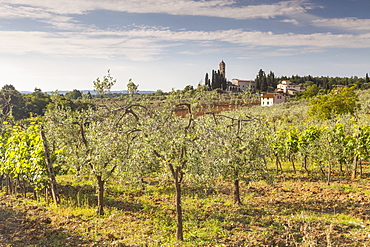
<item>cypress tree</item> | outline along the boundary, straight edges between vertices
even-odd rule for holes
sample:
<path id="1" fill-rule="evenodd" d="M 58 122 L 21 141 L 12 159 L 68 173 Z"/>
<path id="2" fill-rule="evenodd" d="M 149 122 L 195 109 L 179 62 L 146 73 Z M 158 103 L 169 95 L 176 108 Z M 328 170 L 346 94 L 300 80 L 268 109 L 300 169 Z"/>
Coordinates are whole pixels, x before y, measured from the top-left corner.
<path id="1" fill-rule="evenodd" d="M 260 69 L 257 76 L 256 77 L 255 82 L 256 80 L 256 87 L 258 90 L 262 90 L 263 92 L 263 79 L 264 71 L 261 69 Z"/>
<path id="2" fill-rule="evenodd" d="M 256 80 L 256 88 L 259 90 L 263 91 L 267 91 L 268 87 L 267 78 L 265 72 L 261 69 L 260 69 L 257 76 L 255 82 Z"/>
<path id="3" fill-rule="evenodd" d="M 274 73 L 271 70 L 267 77 L 267 83 L 269 88 L 269 86 L 275 89 L 277 87 L 277 83 L 276 82 Z"/>
<path id="4" fill-rule="evenodd" d="M 256 89 L 259 90 L 261 90 L 261 84 L 259 76 L 259 73 L 258 73 L 255 80 L 256 85 Z"/>
<path id="5" fill-rule="evenodd" d="M 216 73 L 215 88 L 216 89 L 217 87 L 217 89 L 221 88 L 221 74 L 219 69 Z"/>
<path id="6" fill-rule="evenodd" d="M 227 86 L 227 82 L 225 77 L 222 75 L 220 76 L 222 76 L 221 80 L 222 90 L 226 90 Z"/>
<path id="7" fill-rule="evenodd" d="M 213 91 L 216 87 L 216 74 L 214 70 L 212 70 L 212 77 L 211 88 Z"/>
<path id="8" fill-rule="evenodd" d="M 210 80 L 207 72 L 205 75 L 205 84 L 209 89 L 211 87 L 210 82 Z"/>

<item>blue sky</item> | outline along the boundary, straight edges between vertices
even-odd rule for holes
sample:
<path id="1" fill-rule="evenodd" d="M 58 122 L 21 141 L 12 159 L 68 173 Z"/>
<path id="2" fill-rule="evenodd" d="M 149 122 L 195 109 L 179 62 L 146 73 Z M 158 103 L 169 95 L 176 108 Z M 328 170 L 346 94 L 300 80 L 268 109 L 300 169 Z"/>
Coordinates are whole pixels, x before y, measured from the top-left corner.
<path id="1" fill-rule="evenodd" d="M 217 69 L 220 60 L 226 61 L 226 78 L 254 79 L 260 69 L 273 72 L 278 76 L 287 75 L 338 76 L 345 77 L 356 76 L 363 77 L 370 72 L 370 0 L 269 0 L 96 0 L 0 0 L 0 85 L 13 84 L 19 91 L 32 90 L 36 87 L 46 91 L 55 90 L 92 89 L 94 80 L 107 74 L 108 68 L 118 81 L 112 90 L 124 90 L 130 78 L 139 86 L 139 90 L 161 90 L 182 89 L 187 85 L 197 86 L 204 78 L 205 73 Z"/>

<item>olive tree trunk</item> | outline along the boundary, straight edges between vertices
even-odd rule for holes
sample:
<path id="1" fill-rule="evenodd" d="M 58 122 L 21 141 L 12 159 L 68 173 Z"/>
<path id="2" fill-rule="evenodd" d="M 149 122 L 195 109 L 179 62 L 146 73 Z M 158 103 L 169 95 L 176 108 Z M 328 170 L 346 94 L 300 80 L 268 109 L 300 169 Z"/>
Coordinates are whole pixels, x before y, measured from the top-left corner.
<path id="1" fill-rule="evenodd" d="M 175 202 L 176 206 L 177 222 L 177 226 L 176 235 L 177 240 L 183 241 L 183 217 L 181 197 L 182 196 L 181 191 L 181 184 L 177 177 L 176 179 L 175 177 L 174 182 L 175 190 L 176 194 L 176 198 Z"/>
<path id="2" fill-rule="evenodd" d="M 98 185 L 98 197 L 97 214 L 100 215 L 104 215 L 104 185 L 105 181 L 103 180 L 101 175 L 97 175 L 96 177 Z"/>

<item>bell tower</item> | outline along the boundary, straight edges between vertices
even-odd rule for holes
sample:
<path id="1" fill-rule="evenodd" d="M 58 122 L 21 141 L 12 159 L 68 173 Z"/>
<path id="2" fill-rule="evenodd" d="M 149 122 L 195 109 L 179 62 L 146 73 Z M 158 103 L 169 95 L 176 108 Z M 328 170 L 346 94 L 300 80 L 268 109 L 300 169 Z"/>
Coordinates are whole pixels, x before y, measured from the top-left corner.
<path id="1" fill-rule="evenodd" d="M 221 76 L 222 74 L 225 79 L 226 77 L 225 66 L 225 62 L 222 60 L 219 65 L 219 69 Z"/>

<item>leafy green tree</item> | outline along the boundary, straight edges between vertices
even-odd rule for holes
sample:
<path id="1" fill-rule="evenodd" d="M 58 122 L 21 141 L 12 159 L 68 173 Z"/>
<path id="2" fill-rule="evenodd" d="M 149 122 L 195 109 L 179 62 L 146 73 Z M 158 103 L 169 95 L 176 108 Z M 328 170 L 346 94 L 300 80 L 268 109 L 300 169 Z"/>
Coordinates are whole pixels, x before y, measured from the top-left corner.
<path id="1" fill-rule="evenodd" d="M 359 108 L 359 104 L 357 104 L 358 98 L 356 93 L 353 88 L 344 88 L 341 90 L 333 90 L 330 94 L 326 95 L 320 95 L 310 101 L 310 106 L 309 114 L 319 119 L 330 119 L 338 115 L 347 114 L 353 114 Z"/>
<path id="2" fill-rule="evenodd" d="M 52 92 L 50 96 L 51 101 L 47 106 L 46 112 L 49 111 L 51 111 L 55 109 L 62 109 L 67 110 L 67 109 L 71 110 L 74 108 L 73 103 L 71 100 L 67 100 L 62 94 L 60 94 L 57 89 L 56 91 Z"/>
<path id="3" fill-rule="evenodd" d="M 370 89 L 370 83 L 364 83 L 361 85 L 361 89 L 364 90 Z"/>
<path id="4" fill-rule="evenodd" d="M 69 168 L 77 174 L 91 175 L 95 178 L 98 191 L 98 197 L 97 214 L 104 215 L 104 195 L 105 185 L 111 178 L 115 176 L 117 170 L 120 165 L 125 163 L 130 154 L 132 142 L 135 140 L 130 133 L 135 133 L 138 119 L 138 115 L 134 113 L 131 106 L 110 110 L 91 110 L 76 112 L 67 109 L 59 108 L 47 112 L 45 127 L 49 132 L 49 136 L 53 137 L 53 141 L 57 146 L 65 151 L 67 155 L 64 156 L 65 162 L 72 164 Z"/>
<path id="5" fill-rule="evenodd" d="M 164 95 L 164 92 L 160 89 L 158 89 L 155 93 L 156 96 L 160 96 Z"/>
<path id="6" fill-rule="evenodd" d="M 50 95 L 47 94 L 42 92 L 41 89 L 35 88 L 34 92 L 30 94 L 24 96 L 26 113 L 27 112 L 32 115 L 34 114 L 40 116 L 44 115 L 45 112 L 48 104 L 51 102 Z"/>
<path id="7" fill-rule="evenodd" d="M 182 197 L 182 184 L 184 180 L 184 176 L 197 165 L 200 165 L 195 153 L 199 151 L 195 148 L 197 139 L 195 125 L 195 121 L 192 115 L 190 104 L 185 103 L 175 106 L 178 107 L 186 107 L 189 112 L 187 120 L 168 113 L 167 111 L 159 112 L 146 121 L 142 127 L 143 132 L 145 136 L 144 138 L 148 146 L 147 150 L 149 150 L 160 160 L 163 165 L 161 171 L 170 176 L 173 182 L 175 190 L 175 203 L 177 219 L 176 236 L 178 240 L 183 241 L 183 220 Z M 171 108 L 166 109 L 171 111 Z"/>
<path id="8" fill-rule="evenodd" d="M 183 92 L 193 91 L 194 89 L 195 88 L 191 85 L 187 85 L 183 90 Z"/>
<path id="9" fill-rule="evenodd" d="M 240 192 L 240 182 L 244 182 L 248 183 L 254 180 L 269 177 L 266 167 L 267 163 L 265 158 L 268 152 L 267 147 L 267 134 L 268 126 L 258 119 L 250 118 L 233 117 L 224 115 L 218 115 L 212 114 L 215 126 L 209 130 L 214 132 L 212 140 L 203 140 L 209 144 L 203 143 L 208 146 L 208 152 L 207 156 L 211 156 L 213 164 L 208 165 L 212 174 L 218 174 L 222 179 L 233 183 L 234 204 L 242 204 Z"/>
<path id="10" fill-rule="evenodd" d="M 87 100 L 88 99 L 92 99 L 93 98 L 89 90 L 86 95 Z"/>
<path id="11" fill-rule="evenodd" d="M 316 83 L 310 80 L 307 80 L 307 82 L 306 80 L 302 86 L 307 90 L 310 86 L 315 85 L 317 86 L 317 84 L 314 84 Z"/>
<path id="12" fill-rule="evenodd" d="M 77 90 L 78 89 L 73 89 L 73 91 L 69 92 L 66 93 L 65 96 L 66 99 L 71 100 L 81 99 L 82 98 L 82 94 L 81 91 Z"/>
<path id="13" fill-rule="evenodd" d="M 308 86 L 305 91 L 304 91 L 300 93 L 299 92 L 298 98 L 302 98 L 309 99 L 315 96 L 319 93 L 320 89 L 316 84 L 314 84 L 309 86 Z"/>
<path id="14" fill-rule="evenodd" d="M 114 104 L 109 104 L 98 110 L 91 107 L 87 110 L 83 109 L 77 112 L 63 106 L 63 98 L 57 93 L 53 95 L 54 107 L 49 109 L 46 116 L 47 122 L 45 127 L 53 138 L 53 142 L 61 148 L 66 151 L 65 161 L 73 165 L 69 168 L 74 170 L 77 174 L 92 175 L 96 180 L 98 191 L 98 197 L 97 214 L 104 215 L 104 192 L 105 184 L 115 175 L 118 168 L 127 159 L 130 154 L 130 147 L 132 143 L 136 138 L 131 139 L 131 133 L 136 133 L 136 128 L 140 119 L 133 109 L 139 105 L 132 106 L 120 107 L 111 110 L 108 106 Z M 97 79 L 94 83 L 94 87 L 101 97 L 104 97 L 104 93 L 109 92 L 111 87 L 117 81 L 110 74 L 108 69 L 108 76 L 105 76 L 103 80 Z"/>
<path id="15" fill-rule="evenodd" d="M 16 90 L 14 86 L 10 84 L 5 84 L 0 91 L 0 104 L 2 108 L 0 113 L 4 117 L 9 117 L 13 118 L 17 120 L 29 117 L 24 107 L 25 105 L 24 99 L 22 95 L 19 91 Z"/>
<path id="16" fill-rule="evenodd" d="M 91 99 L 91 95 L 87 94 L 83 94 L 81 99 L 78 99 L 74 100 L 68 99 L 57 91 L 54 91 L 50 96 L 50 98 L 51 102 L 47 105 L 46 110 L 47 111 L 52 111 L 56 109 L 62 109 L 67 110 L 78 111 L 92 109 L 96 109 L 96 104 Z"/>
<path id="17" fill-rule="evenodd" d="M 138 89 L 139 85 L 134 83 L 132 79 L 129 79 L 129 83 L 127 85 L 127 90 L 128 94 L 132 96 L 138 93 Z"/>
<path id="18" fill-rule="evenodd" d="M 115 84 L 116 83 L 116 79 L 113 78 L 110 73 L 110 70 L 108 69 L 107 75 L 102 78 L 104 79 L 100 79 L 99 76 L 94 82 L 93 80 L 94 90 L 101 98 L 105 93 L 109 93 L 111 89 Z"/>

